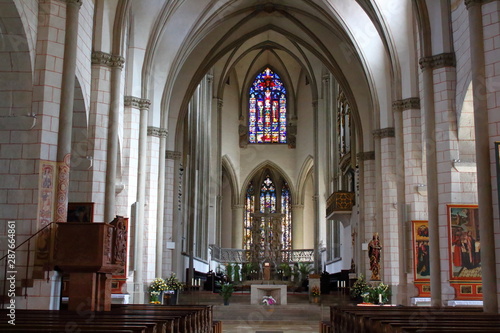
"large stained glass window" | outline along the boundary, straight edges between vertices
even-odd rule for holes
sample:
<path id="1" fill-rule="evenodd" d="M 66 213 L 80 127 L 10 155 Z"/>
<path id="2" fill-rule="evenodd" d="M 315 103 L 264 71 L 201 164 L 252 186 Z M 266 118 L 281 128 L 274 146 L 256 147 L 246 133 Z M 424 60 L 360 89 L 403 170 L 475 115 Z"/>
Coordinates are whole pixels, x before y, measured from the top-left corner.
<path id="1" fill-rule="evenodd" d="M 264 71 L 258 74 L 250 88 L 249 97 L 249 143 L 287 143 L 287 121 L 286 117 L 287 109 L 286 90 L 279 76 L 267 67 Z"/>
<path id="2" fill-rule="evenodd" d="M 285 181 L 281 194 L 281 204 L 283 216 L 282 227 L 282 243 L 284 249 L 292 249 L 292 237 L 291 239 L 292 232 L 291 215 L 292 217 L 291 210 L 291 197 L 289 188 L 287 183 Z"/>
<path id="3" fill-rule="evenodd" d="M 244 249 L 251 250 L 254 241 L 259 244 L 257 247 L 262 249 L 266 247 L 265 242 L 274 237 L 271 235 L 281 235 L 280 244 L 281 249 L 286 250 L 292 248 L 292 224 L 291 201 L 291 194 L 288 184 L 284 181 L 282 188 L 278 190 L 270 176 L 271 175 L 267 175 L 256 193 L 252 181 L 248 186 L 246 195 L 244 219 L 244 230 L 243 245 Z M 267 214 L 273 214 L 278 212 L 278 202 L 281 202 L 281 208 L 282 218 L 280 227 L 281 231 L 273 230 Z M 259 213 L 260 217 L 254 217 L 253 213 Z M 256 206 L 256 199 L 258 198 L 259 209 Z"/>

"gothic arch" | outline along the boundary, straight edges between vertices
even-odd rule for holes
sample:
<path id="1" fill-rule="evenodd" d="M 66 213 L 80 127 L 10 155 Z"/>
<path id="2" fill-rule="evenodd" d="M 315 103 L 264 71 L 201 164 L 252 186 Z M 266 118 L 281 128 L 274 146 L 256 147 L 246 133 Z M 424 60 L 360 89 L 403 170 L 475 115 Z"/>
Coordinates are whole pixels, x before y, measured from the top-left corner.
<path id="1" fill-rule="evenodd" d="M 304 195 L 305 185 L 310 173 L 313 172 L 314 160 L 314 158 L 310 155 L 308 155 L 304 161 L 304 162 L 299 173 L 299 176 L 297 180 L 297 197 L 292 197 L 294 202 L 294 204 L 299 204 L 303 205 L 304 203 Z"/>
<path id="2" fill-rule="evenodd" d="M 244 201 L 246 195 L 246 191 L 251 180 L 253 180 L 260 172 L 261 174 L 259 178 L 261 181 L 266 175 L 262 175 L 267 168 L 271 171 L 273 177 L 281 176 L 287 183 L 289 187 L 291 195 L 293 200 L 297 194 L 294 186 L 291 180 L 282 168 L 272 161 L 266 160 L 261 163 L 255 167 L 253 171 L 248 175 L 243 183 L 240 193 L 239 197 L 241 202 L 245 202 Z"/>
<path id="3" fill-rule="evenodd" d="M 231 194 L 232 192 L 231 203 L 233 205 L 237 205 L 241 203 L 241 199 L 238 195 L 238 188 L 239 188 L 236 174 L 235 169 L 228 156 L 224 155 L 222 158 L 221 162 L 222 168 L 222 172 L 226 174 L 228 178 L 230 186 L 231 186 Z"/>

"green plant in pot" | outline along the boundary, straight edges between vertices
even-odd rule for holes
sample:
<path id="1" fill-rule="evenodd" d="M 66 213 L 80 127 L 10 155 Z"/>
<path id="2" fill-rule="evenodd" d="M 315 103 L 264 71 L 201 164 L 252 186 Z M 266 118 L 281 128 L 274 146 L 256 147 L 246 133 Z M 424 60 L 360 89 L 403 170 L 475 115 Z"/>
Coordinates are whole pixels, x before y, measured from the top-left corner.
<path id="1" fill-rule="evenodd" d="M 234 286 L 231 284 L 229 283 L 225 283 L 221 285 L 220 295 L 222 296 L 224 301 L 224 305 L 229 305 L 229 299 L 234 291 Z"/>
<path id="2" fill-rule="evenodd" d="M 362 300 L 362 295 L 366 293 L 368 291 L 369 287 L 363 275 L 361 273 L 350 289 L 350 295 L 352 299 L 360 301 Z"/>

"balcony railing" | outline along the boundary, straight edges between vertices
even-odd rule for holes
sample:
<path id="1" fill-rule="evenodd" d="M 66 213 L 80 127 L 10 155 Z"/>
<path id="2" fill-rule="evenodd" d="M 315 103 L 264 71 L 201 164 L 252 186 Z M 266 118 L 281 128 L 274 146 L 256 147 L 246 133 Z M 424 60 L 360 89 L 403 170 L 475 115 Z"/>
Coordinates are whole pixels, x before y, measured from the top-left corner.
<path id="1" fill-rule="evenodd" d="M 211 255 L 212 260 L 222 263 L 243 263 L 248 262 L 251 257 L 251 251 L 249 250 L 228 248 L 221 248 L 218 246 L 214 244 L 210 245 Z M 281 256 L 280 261 L 288 263 L 310 262 L 314 262 L 314 249 L 302 249 L 298 250 L 280 250 Z"/>

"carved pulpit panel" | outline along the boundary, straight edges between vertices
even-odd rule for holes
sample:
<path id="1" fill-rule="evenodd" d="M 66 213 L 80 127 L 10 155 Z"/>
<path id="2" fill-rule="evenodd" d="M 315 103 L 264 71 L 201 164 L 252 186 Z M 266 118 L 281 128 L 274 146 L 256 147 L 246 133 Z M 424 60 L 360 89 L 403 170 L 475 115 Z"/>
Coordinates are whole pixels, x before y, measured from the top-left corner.
<path id="1" fill-rule="evenodd" d="M 123 244 L 119 244 L 120 237 L 126 236 L 126 228 L 122 225 L 115 226 L 105 223 L 58 223 L 55 240 L 55 250 L 54 265 L 65 273 L 70 273 L 69 298 L 68 309 L 73 310 L 81 310 L 82 305 L 91 311 L 100 310 L 109 311 L 111 307 L 111 274 L 123 269 L 125 255 L 123 251 Z M 118 226 L 122 230 L 117 230 Z"/>

